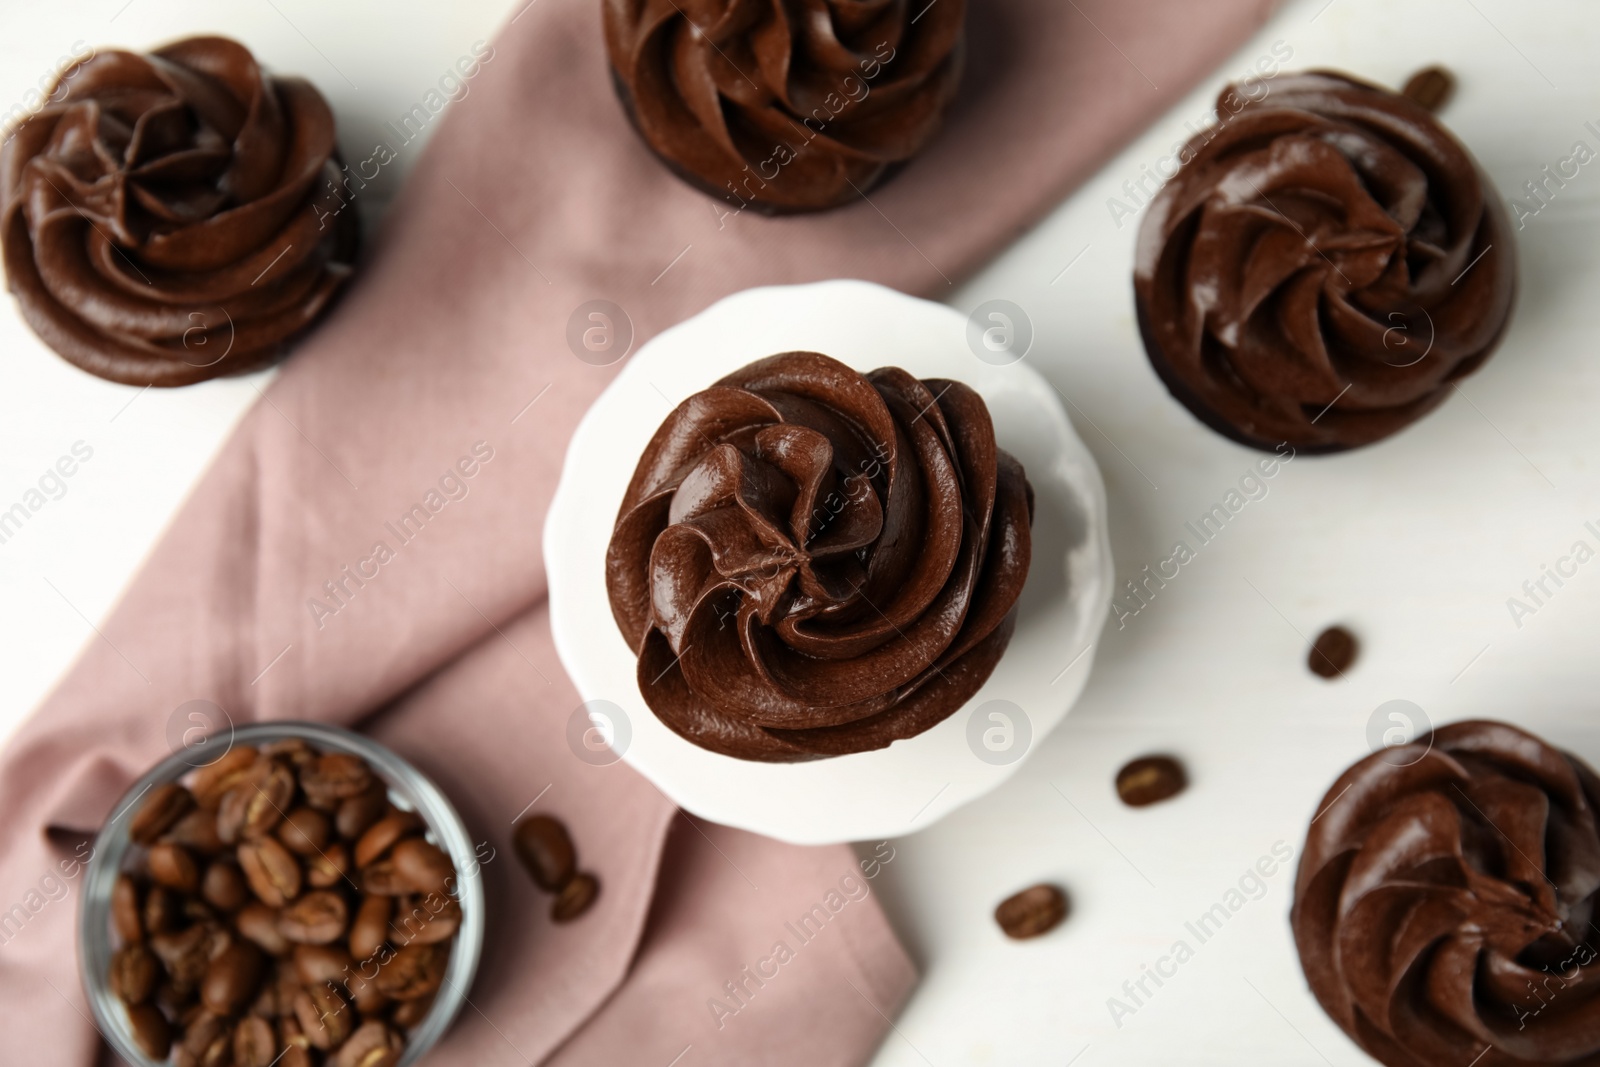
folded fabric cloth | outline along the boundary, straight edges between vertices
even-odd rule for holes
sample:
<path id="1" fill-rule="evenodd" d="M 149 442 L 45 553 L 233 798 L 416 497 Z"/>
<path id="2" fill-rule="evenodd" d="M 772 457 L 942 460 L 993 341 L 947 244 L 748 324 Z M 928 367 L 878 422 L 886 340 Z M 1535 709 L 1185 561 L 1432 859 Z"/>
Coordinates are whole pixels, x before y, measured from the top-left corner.
<path id="1" fill-rule="evenodd" d="M 690 819 L 624 763 L 596 767 L 575 757 L 565 734 L 578 700 L 551 647 L 539 534 L 572 428 L 616 370 L 580 361 L 567 345 L 568 318 L 592 298 L 620 304 L 639 341 L 746 286 L 853 276 L 936 297 L 1009 242 L 1148 121 L 1221 61 L 1268 13 L 1265 0 L 989 0 L 971 7 L 967 80 L 939 140 L 867 201 L 821 215 L 770 219 L 714 202 L 665 171 L 634 134 L 612 93 L 594 0 L 545 0 L 521 9 L 437 132 L 390 211 L 362 276 L 247 414 L 118 606 L 62 684 L 12 740 L 0 765 L 0 1061 L 84 1067 L 98 1058 L 72 951 L 77 880 L 61 867 L 134 777 L 168 752 L 168 721 L 187 700 L 212 700 L 237 722 L 286 717 L 359 724 L 433 776 L 496 857 L 484 866 L 490 936 L 470 1002 L 429 1063 L 859 1064 L 870 1058 L 916 977 L 849 848 L 800 848 Z M 603 891 L 591 912 L 562 927 L 510 854 L 511 822 L 537 797 L 533 809 L 564 819 Z M 786 927 L 836 890 L 847 903 L 804 942 Z M 367 146 L 345 145 L 346 159 L 369 158 Z M 793 958 L 770 963 L 781 941 Z"/>

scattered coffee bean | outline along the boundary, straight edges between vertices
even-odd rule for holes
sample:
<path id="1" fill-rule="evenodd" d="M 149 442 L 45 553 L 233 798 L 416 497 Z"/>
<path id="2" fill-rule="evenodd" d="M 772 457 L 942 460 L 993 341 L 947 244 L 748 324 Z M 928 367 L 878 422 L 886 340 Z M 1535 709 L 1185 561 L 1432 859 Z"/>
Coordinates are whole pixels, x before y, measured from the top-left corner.
<path id="1" fill-rule="evenodd" d="M 1447 69 L 1439 66 L 1429 66 L 1418 71 L 1407 81 L 1400 93 L 1428 111 L 1437 112 L 1452 97 L 1455 87 L 1455 79 Z"/>
<path id="2" fill-rule="evenodd" d="M 321 754 L 304 742 L 232 749 L 184 781 L 153 788 L 128 823 L 136 844 L 132 865 L 113 885 L 111 907 L 115 948 L 107 984 L 125 1005 L 137 1044 L 149 1057 L 188 1067 L 395 1067 L 405 1050 L 405 1032 L 423 1023 L 443 979 L 462 917 L 450 856 L 427 839 L 428 827 L 420 815 L 393 807 L 385 785 L 361 759 L 341 753 Z"/>
<path id="3" fill-rule="evenodd" d="M 547 816 L 535 815 L 523 819 L 514 827 L 513 842 L 516 854 L 536 885 L 548 892 L 561 892 L 576 872 L 575 848 L 564 825 L 555 819 Z"/>
<path id="4" fill-rule="evenodd" d="M 1121 800 L 1129 806 L 1140 807 L 1168 799 L 1183 790 L 1187 783 L 1186 773 L 1179 761 L 1167 756 L 1150 756 L 1133 760 L 1124 766 L 1116 775 L 1116 789 Z"/>
<path id="5" fill-rule="evenodd" d="M 1054 885 L 1040 884 L 1023 890 L 1002 901 L 995 909 L 995 920 L 1007 937 L 1020 940 L 1039 936 L 1053 929 L 1065 918 L 1067 907 L 1066 895 Z"/>
<path id="6" fill-rule="evenodd" d="M 1321 677 L 1330 679 L 1343 674 L 1353 664 L 1358 651 L 1358 642 L 1352 633 L 1340 626 L 1334 626 L 1326 629 L 1318 635 L 1308 655 L 1308 666 L 1311 671 Z"/>
<path id="7" fill-rule="evenodd" d="M 579 872 L 570 879 L 552 903 L 550 914 L 552 921 L 559 924 L 570 922 L 584 914 L 592 905 L 599 894 L 599 882 L 592 874 Z"/>

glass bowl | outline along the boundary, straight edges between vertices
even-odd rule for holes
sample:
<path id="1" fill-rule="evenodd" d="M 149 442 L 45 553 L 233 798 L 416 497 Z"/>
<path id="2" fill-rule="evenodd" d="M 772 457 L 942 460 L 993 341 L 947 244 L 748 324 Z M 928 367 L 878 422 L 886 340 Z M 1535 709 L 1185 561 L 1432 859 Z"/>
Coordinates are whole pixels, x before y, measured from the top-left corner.
<path id="1" fill-rule="evenodd" d="M 98 833 L 82 887 L 78 916 L 78 956 L 81 980 L 100 1032 L 121 1058 L 136 1067 L 163 1067 L 138 1050 L 125 1008 L 109 986 L 108 969 L 114 948 L 109 911 L 113 886 L 133 846 L 127 826 L 143 795 L 156 785 L 172 782 L 217 759 L 234 745 L 259 745 L 299 737 L 321 752 L 347 753 L 361 757 L 387 785 L 391 803 L 422 815 L 429 840 L 448 853 L 457 871 L 456 896 L 463 914 L 440 990 L 426 1018 L 408 1032 L 400 1067 L 416 1063 L 444 1034 L 464 1003 L 481 955 L 484 932 L 484 890 L 474 844 L 456 810 L 438 788 L 408 762 L 366 736 L 325 724 L 291 721 L 271 721 L 229 728 L 173 753 L 136 781 L 112 809 L 113 813 Z"/>

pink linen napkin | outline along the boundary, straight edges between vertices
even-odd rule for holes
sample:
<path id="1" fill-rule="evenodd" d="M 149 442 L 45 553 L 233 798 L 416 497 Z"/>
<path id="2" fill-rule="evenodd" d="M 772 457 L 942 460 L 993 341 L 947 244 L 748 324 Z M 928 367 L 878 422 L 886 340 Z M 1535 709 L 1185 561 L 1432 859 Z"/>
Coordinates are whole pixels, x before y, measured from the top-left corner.
<path id="1" fill-rule="evenodd" d="M 668 175 L 633 134 L 611 92 L 594 0 L 541 0 L 506 25 L 466 98 L 454 104 L 390 212 L 361 278 L 247 414 L 97 638 L 0 760 L 0 1060 L 83 1067 L 98 1056 L 73 956 L 75 832 L 93 831 L 130 780 L 168 751 L 168 721 L 186 700 L 212 700 L 238 721 L 291 717 L 359 724 L 435 778 L 494 857 L 485 866 L 490 936 L 470 1002 L 430 1063 L 858 1064 L 870 1059 L 916 975 L 872 895 L 874 866 L 844 847 L 799 848 L 688 818 L 624 763 L 596 767 L 575 757 L 566 736 L 578 700 L 551 647 L 539 534 L 573 425 L 616 370 L 579 361 L 566 344 L 569 316 L 587 300 L 611 299 L 627 312 L 638 342 L 746 286 L 856 276 L 935 298 L 1004 246 L 1235 47 L 1266 16 L 1270 0 L 989 0 L 972 5 L 968 80 L 940 140 L 867 202 L 812 218 L 734 214 Z M 571 826 L 583 867 L 599 875 L 603 894 L 582 920 L 559 927 L 509 852 L 511 822 L 532 803 Z M 823 902 L 831 918 L 804 941 L 790 927 Z M 367 146 L 344 145 L 346 159 L 368 158 Z"/>

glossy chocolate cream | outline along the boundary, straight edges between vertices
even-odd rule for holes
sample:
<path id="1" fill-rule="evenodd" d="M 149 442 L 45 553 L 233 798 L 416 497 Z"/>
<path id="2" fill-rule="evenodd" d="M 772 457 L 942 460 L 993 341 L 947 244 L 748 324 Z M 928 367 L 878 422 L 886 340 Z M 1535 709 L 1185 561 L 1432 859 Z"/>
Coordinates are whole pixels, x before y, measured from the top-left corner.
<path id="1" fill-rule="evenodd" d="M 603 0 L 603 19 L 610 61 L 619 97 L 643 140 L 682 178 L 740 210 L 747 206 L 767 213 L 819 210 L 853 201 L 919 152 L 936 133 L 959 82 L 963 66 L 965 0 L 945 0 L 929 5 L 873 0 Z"/>
<path id="2" fill-rule="evenodd" d="M 1310 988 L 1329 1015 L 1369 1054 L 1390 1067 L 1498 1067 L 1600 1063 L 1600 931 L 1595 924 L 1596 891 L 1600 888 L 1600 778 L 1582 761 L 1507 723 L 1472 721 L 1445 726 L 1407 746 L 1379 750 L 1344 772 L 1319 805 L 1299 864 L 1292 917 L 1295 940 Z"/>
<path id="3" fill-rule="evenodd" d="M 1454 383 L 1477 369 L 1497 346 L 1511 313 L 1515 284 L 1514 248 L 1501 200 L 1470 154 L 1423 107 L 1406 97 L 1330 72 L 1311 72 L 1257 83 L 1254 102 L 1232 85 L 1219 97 L 1218 114 L 1232 116 L 1194 137 L 1178 155 L 1179 169 L 1149 205 L 1139 232 L 1134 283 L 1139 321 L 1150 360 L 1172 394 L 1209 426 L 1242 443 L 1271 451 L 1284 442 L 1303 452 L 1331 452 L 1365 445 L 1394 433 L 1444 401 Z"/>
<path id="4" fill-rule="evenodd" d="M 650 708 L 669 727 L 701 748 L 752 761 L 798 761 L 881 748 L 930 728 L 957 710 L 989 676 L 1010 639 L 1031 553 L 1032 490 L 1018 461 L 997 447 L 989 412 L 978 394 L 957 381 L 916 379 L 898 367 L 862 375 L 823 354 L 792 351 L 755 362 L 683 401 L 654 434 L 626 491 L 607 554 L 607 583 L 614 619 L 638 659 L 638 684 Z"/>
<path id="5" fill-rule="evenodd" d="M 349 276 L 357 235 L 356 212 L 332 192 L 342 175 L 335 159 L 334 116 L 316 89 L 302 79 L 268 76 L 242 45 L 222 37 L 182 40 L 146 55 L 103 52 L 64 72 L 47 106 L 22 121 L 0 151 L 0 236 L 9 286 L 32 329 L 64 358 L 95 375 L 133 385 L 175 386 L 257 368 L 281 354 L 286 341 L 317 317 Z"/>

